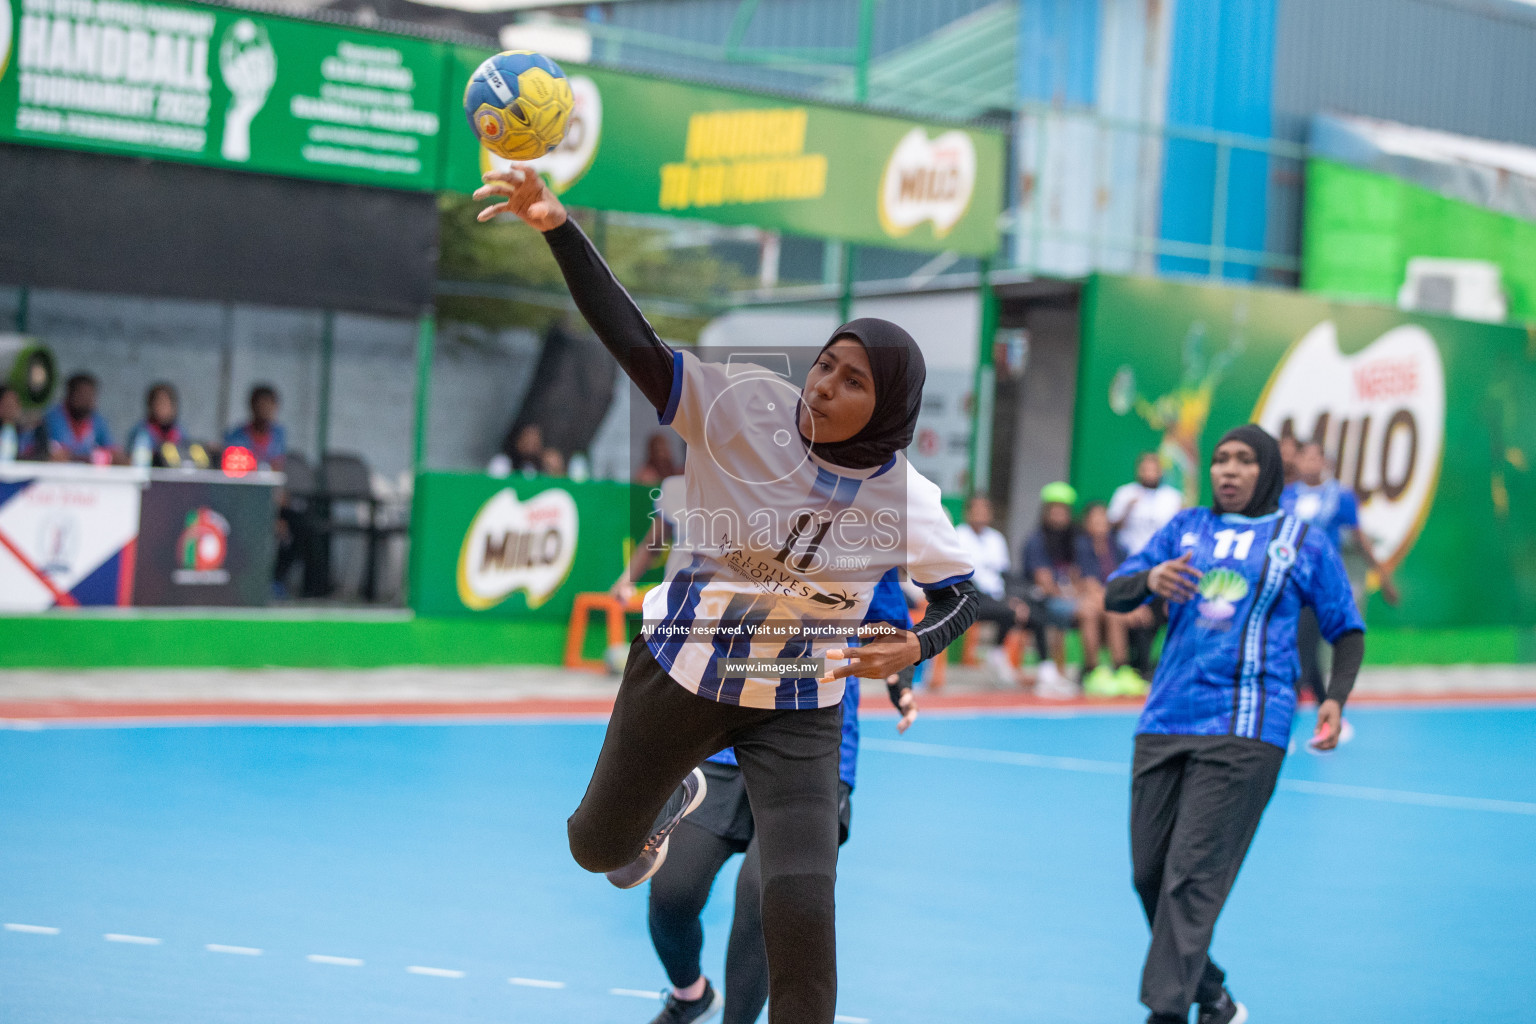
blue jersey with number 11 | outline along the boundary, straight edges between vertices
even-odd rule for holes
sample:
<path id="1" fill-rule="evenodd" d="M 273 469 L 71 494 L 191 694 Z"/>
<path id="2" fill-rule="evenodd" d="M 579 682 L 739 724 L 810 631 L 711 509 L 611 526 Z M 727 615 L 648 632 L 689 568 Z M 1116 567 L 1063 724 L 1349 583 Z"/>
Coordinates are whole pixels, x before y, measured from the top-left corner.
<path id="1" fill-rule="evenodd" d="M 1167 639 L 1148 699 L 1137 726 L 1138 733 L 1244 736 L 1287 747 L 1295 703 L 1295 685 L 1299 670 L 1295 627 L 1303 604 L 1315 609 L 1322 635 L 1331 643 L 1347 631 L 1364 629 L 1340 556 L 1322 532 L 1293 516 L 1278 512 L 1254 518 L 1194 507 L 1181 512 L 1155 535 L 1143 550 L 1122 564 L 1111 578 L 1137 574 L 1192 550 L 1191 565 L 1203 573 L 1196 598 L 1183 603 L 1170 603 Z"/>

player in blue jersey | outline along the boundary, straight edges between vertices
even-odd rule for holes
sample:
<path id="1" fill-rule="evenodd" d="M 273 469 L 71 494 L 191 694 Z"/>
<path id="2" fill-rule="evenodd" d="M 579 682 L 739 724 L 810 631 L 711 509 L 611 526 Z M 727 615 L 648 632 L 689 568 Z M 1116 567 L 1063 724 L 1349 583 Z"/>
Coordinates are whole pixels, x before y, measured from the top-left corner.
<path id="1" fill-rule="evenodd" d="M 530 166 L 489 173 L 476 198 L 498 200 L 477 215 L 483 222 L 506 210 L 542 233 L 581 313 L 644 397 L 688 445 L 682 511 L 666 581 L 645 597 L 643 634 L 633 643 L 592 779 L 567 828 L 577 863 L 627 889 L 648 880 L 665 861 L 672 832 L 707 796 L 701 761 L 729 745 L 734 748 L 751 804 L 760 851 L 762 930 L 768 963 L 771 1024 L 833 1024 L 837 988 L 834 895 L 837 856 L 838 766 L 845 678 L 887 679 L 946 648 L 974 620 L 978 603 L 970 566 L 935 485 L 910 466 L 903 453 L 913 438 L 926 375 L 922 352 L 908 333 L 891 322 L 864 317 L 841 326 L 818 352 L 802 387 L 767 366 L 710 363 L 664 344 L 560 202 Z M 926 617 L 915 630 L 861 626 L 879 580 L 892 568 L 902 569 L 930 595 Z"/>
<path id="2" fill-rule="evenodd" d="M 673 986 L 665 1006 L 650 1024 L 693 1024 L 711 1019 L 723 1007 L 722 1024 L 755 1024 L 768 997 L 768 970 L 761 929 L 761 866 L 750 805 L 733 748 L 712 756 L 701 768 L 708 781 L 706 800 L 672 834 L 668 858 L 651 880 L 648 921 L 653 944 Z M 716 877 L 733 854 L 745 855 L 736 884 L 736 900 L 725 965 L 725 989 L 723 996 L 702 972 L 703 931 L 700 918 Z M 850 677 L 844 695 L 840 757 L 839 846 L 848 841 L 851 822 L 851 795 L 855 785 L 859 736 L 859 680 Z M 894 572 L 882 580 L 866 619 L 909 629 L 912 622 Z M 904 733 L 917 716 L 909 667 L 888 690 L 901 716 L 896 729 Z"/>
<path id="3" fill-rule="evenodd" d="M 1389 566 L 1377 558 L 1373 545 L 1361 525 L 1358 499 L 1355 492 L 1327 474 L 1328 462 L 1322 444 L 1314 440 L 1297 446 L 1295 458 L 1296 479 L 1286 485 L 1280 500 L 1282 510 L 1306 522 L 1329 538 L 1335 549 L 1344 555 L 1347 541 L 1359 557 L 1345 561 L 1357 605 L 1363 612 L 1367 571 L 1376 573 L 1383 599 L 1390 605 L 1397 605 L 1399 597 Z M 1321 639 L 1316 618 L 1305 608 L 1297 631 L 1301 664 L 1301 682 L 1320 704 L 1327 699 L 1320 655 Z"/>
<path id="4" fill-rule="evenodd" d="M 1258 426 L 1246 425 L 1227 432 L 1215 450 L 1210 467 L 1215 505 L 1183 510 L 1113 574 L 1104 598 L 1109 611 L 1129 612 L 1156 595 L 1169 601 L 1169 624 L 1163 655 L 1136 730 L 1130 825 L 1134 880 L 1153 934 L 1142 974 L 1141 999 L 1150 1009 L 1149 1024 L 1187 1024 L 1190 1004 L 1199 1004 L 1199 1024 L 1242 1024 L 1248 1013 L 1225 989 L 1225 973 L 1208 958 L 1213 929 L 1275 785 L 1289 739 L 1298 671 L 1296 628 L 1301 607 L 1311 607 L 1336 654 L 1326 698 L 1319 710 L 1315 746 L 1330 750 L 1337 744 L 1345 703 L 1364 656 L 1364 631 L 1339 554 L 1321 532 L 1278 508 L 1284 475 L 1278 443 Z"/>

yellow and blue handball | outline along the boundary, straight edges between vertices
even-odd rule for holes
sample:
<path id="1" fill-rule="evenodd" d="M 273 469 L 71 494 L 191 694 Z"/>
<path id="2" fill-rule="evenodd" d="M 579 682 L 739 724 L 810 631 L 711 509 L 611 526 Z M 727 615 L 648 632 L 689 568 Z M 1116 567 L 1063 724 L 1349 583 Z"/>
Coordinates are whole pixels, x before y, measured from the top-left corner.
<path id="1" fill-rule="evenodd" d="M 505 159 L 523 161 L 542 157 L 562 142 L 573 107 L 572 90 L 563 70 L 549 58 L 533 51 L 506 51 L 486 59 L 469 79 L 464 96 L 465 111 L 471 125 L 486 150 Z"/>

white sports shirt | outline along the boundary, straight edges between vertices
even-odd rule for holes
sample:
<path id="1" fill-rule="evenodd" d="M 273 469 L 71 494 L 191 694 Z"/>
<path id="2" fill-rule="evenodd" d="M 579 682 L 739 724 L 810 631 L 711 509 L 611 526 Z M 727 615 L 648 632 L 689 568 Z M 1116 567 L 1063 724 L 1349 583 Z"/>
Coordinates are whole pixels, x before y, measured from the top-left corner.
<path id="1" fill-rule="evenodd" d="M 843 679 L 824 683 L 814 676 L 725 678 L 718 672 L 720 658 L 818 658 L 830 647 L 843 647 L 866 617 L 877 582 L 904 568 L 915 582 L 932 590 L 970 578 L 972 568 L 940 500 L 940 490 L 898 454 L 882 466 L 862 471 L 835 466 L 809 453 L 797 430 L 798 387 L 769 369 L 751 363 L 705 363 L 689 352 L 675 352 L 672 394 L 659 422 L 673 426 L 689 445 L 684 472 L 686 492 L 666 581 L 649 592 L 644 601 L 645 636 L 652 654 L 673 679 L 695 694 L 724 703 L 757 708 L 813 708 L 837 705 L 843 698 Z"/>
<path id="2" fill-rule="evenodd" d="M 1001 601 L 1007 593 L 1003 574 L 1009 571 L 1011 564 L 1006 538 L 995 528 L 986 526 L 979 533 L 963 522 L 957 529 L 957 534 L 975 569 L 974 583 L 980 592 Z"/>
<path id="3" fill-rule="evenodd" d="M 1117 536 L 1129 556 L 1139 552 L 1159 529 L 1173 518 L 1183 508 L 1183 495 L 1177 488 L 1164 484 L 1150 489 L 1136 481 L 1121 486 L 1114 491 L 1107 510 L 1108 518 L 1113 522 L 1123 521 Z"/>

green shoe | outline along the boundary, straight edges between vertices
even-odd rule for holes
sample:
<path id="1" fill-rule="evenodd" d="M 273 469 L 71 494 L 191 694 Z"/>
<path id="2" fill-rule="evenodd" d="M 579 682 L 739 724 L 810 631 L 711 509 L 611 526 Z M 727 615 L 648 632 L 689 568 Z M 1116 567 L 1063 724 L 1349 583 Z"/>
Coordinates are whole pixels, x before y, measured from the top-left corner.
<path id="1" fill-rule="evenodd" d="M 1145 697 L 1150 689 L 1150 685 L 1131 666 L 1127 665 L 1117 670 L 1114 675 L 1114 679 L 1117 695 L 1131 697 Z"/>
<path id="2" fill-rule="evenodd" d="M 1100 664 L 1087 674 L 1082 683 L 1083 691 L 1086 696 L 1098 698 L 1109 698 L 1117 696 L 1119 692 L 1116 674 L 1108 666 Z"/>

